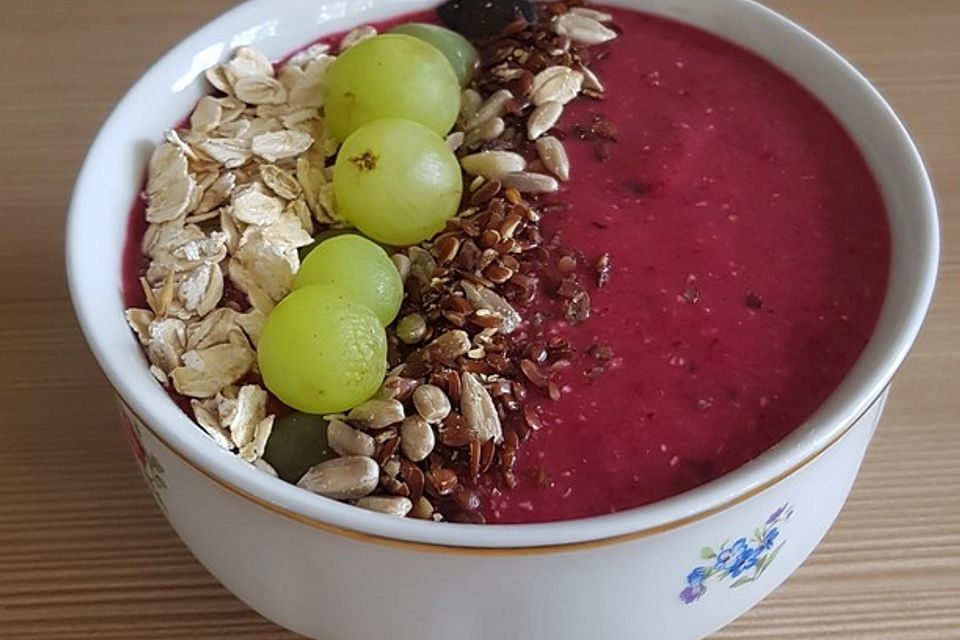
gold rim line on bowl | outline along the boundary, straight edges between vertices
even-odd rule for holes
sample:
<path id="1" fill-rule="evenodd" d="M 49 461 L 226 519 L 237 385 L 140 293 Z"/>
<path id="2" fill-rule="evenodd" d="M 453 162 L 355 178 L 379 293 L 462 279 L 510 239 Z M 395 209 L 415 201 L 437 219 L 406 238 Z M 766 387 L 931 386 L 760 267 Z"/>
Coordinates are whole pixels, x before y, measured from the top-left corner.
<path id="1" fill-rule="evenodd" d="M 765 491 L 808 466 L 825 453 L 850 431 L 876 404 L 889 388 L 889 382 L 870 404 L 840 429 L 830 440 L 796 464 L 770 479 L 720 504 L 697 513 L 662 524 L 632 532 L 586 541 L 522 547 L 494 547 L 460 546 L 406 540 L 362 532 L 331 524 L 276 505 L 216 476 L 191 460 L 161 436 L 121 399 L 124 408 L 135 416 L 140 424 L 165 448 L 190 467 L 225 490 L 264 509 L 323 532 L 357 541 L 375 545 L 429 553 L 474 556 L 532 556 L 595 549 L 636 540 L 667 532 L 706 519 L 741 503 Z M 440 526 L 452 526 L 446 523 L 436 523 Z"/>

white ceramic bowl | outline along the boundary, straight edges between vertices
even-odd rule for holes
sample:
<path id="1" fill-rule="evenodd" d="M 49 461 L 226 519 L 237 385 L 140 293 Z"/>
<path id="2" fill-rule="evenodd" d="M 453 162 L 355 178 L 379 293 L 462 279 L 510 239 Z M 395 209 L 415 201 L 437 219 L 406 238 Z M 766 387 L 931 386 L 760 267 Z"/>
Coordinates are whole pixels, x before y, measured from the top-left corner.
<path id="1" fill-rule="evenodd" d="M 261 614 L 306 636 L 328 640 L 435 640 L 455 635 L 461 640 L 567 639 L 640 637 L 670 640 L 699 639 L 749 609 L 780 583 L 807 557 L 829 528 L 845 500 L 880 415 L 888 385 L 915 338 L 932 294 L 938 255 L 938 233 L 934 197 L 918 153 L 892 109 L 855 69 L 813 36 L 773 12 L 747 0 L 612 0 L 612 4 L 634 7 L 689 23 L 750 48 L 797 78 L 831 108 L 856 140 L 882 188 L 893 234 L 892 270 L 886 301 L 874 335 L 849 376 L 807 422 L 777 446 L 735 472 L 674 498 L 617 514 L 552 524 L 475 526 L 396 519 L 327 500 L 260 473 L 219 448 L 179 410 L 149 374 L 139 346 L 124 322 L 120 292 L 121 258 L 130 206 L 136 197 L 148 153 L 163 131 L 188 112 L 205 90 L 202 73 L 239 45 L 254 44 L 275 59 L 325 34 L 432 5 L 431 0 L 250 0 L 191 35 L 152 67 L 116 107 L 93 144 L 78 179 L 68 220 L 67 263 L 74 305 L 87 340 L 121 400 L 121 408 L 149 484 L 184 543 L 224 585 Z M 761 574 L 753 581 L 702 579 L 693 569 L 716 561 L 699 557 L 702 549 L 748 537 L 758 528 L 778 531 L 775 543 L 743 577 Z"/>

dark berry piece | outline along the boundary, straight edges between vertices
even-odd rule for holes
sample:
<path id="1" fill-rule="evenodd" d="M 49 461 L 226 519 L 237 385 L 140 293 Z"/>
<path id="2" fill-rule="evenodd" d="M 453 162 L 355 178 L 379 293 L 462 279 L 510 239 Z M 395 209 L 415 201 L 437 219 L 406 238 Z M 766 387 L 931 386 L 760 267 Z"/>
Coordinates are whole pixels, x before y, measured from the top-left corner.
<path id="1" fill-rule="evenodd" d="M 437 14 L 446 26 L 469 38 L 478 39 L 499 35 L 503 29 L 519 18 L 533 23 L 535 16 L 533 4 L 527 0 L 449 0 L 437 8 Z"/>

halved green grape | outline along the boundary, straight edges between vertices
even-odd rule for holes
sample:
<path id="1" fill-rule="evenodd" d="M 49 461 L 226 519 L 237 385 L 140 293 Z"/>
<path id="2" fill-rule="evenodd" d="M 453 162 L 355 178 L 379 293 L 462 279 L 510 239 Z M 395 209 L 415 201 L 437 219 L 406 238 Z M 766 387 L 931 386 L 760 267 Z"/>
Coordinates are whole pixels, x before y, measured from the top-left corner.
<path id="1" fill-rule="evenodd" d="M 339 289 L 325 285 L 309 285 L 293 291 L 270 312 L 263 327 L 257 350 L 259 367 L 266 387 L 284 403 L 304 413 L 323 414 L 342 411 L 363 402 L 376 392 L 385 375 L 387 344 L 385 331 L 377 316 L 368 308 L 347 298 Z"/>
<path id="2" fill-rule="evenodd" d="M 459 80 L 461 86 L 465 86 L 471 78 L 477 66 L 479 59 L 478 51 L 466 38 L 452 30 L 436 25 L 424 23 L 405 23 L 392 28 L 388 33 L 398 33 L 411 36 L 422 40 L 434 46 L 447 58 L 454 70 Z"/>
<path id="3" fill-rule="evenodd" d="M 353 234 L 343 234 L 322 241 L 304 260 L 292 286 L 296 289 L 310 284 L 325 284 L 338 288 L 346 297 L 371 309 L 384 326 L 393 321 L 399 311 L 403 295 L 403 283 L 395 265 L 385 251 L 377 244 L 361 236 Z"/>
<path id="4" fill-rule="evenodd" d="M 456 213 L 461 197 L 462 181 L 459 163 L 442 138 L 424 126 L 407 120 L 384 119 L 372 122 L 355 131 L 342 145 L 335 164 L 333 182 L 339 213 L 368 237 L 392 245 L 411 245 L 422 241 L 442 230 L 447 220 Z"/>
<path id="5" fill-rule="evenodd" d="M 327 439 L 328 422 L 320 416 L 296 412 L 292 412 L 275 421 L 264 451 L 263 458 L 276 470 L 279 477 L 288 482 L 296 483 L 310 467 L 323 461 L 337 457 L 336 453 L 330 448 Z"/>
<path id="6" fill-rule="evenodd" d="M 341 54 L 330 66 L 326 73 L 323 91 L 324 95 L 325 126 L 333 136 L 342 141 L 363 124 L 382 118 L 403 118 L 418 122 L 444 136 L 453 125 L 460 109 L 460 85 L 451 65 L 437 48 L 417 38 L 400 34 L 385 34 L 362 41 Z"/>

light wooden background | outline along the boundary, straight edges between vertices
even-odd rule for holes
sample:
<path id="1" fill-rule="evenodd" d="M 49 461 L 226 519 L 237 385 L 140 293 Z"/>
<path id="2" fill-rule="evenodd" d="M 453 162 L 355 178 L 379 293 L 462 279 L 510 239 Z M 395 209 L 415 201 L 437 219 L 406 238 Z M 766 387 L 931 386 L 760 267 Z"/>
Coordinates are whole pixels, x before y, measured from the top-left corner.
<path id="1" fill-rule="evenodd" d="M 0 637 L 39 640 L 180 639 L 184 640 L 294 638 L 246 609 L 201 568 L 172 533 L 141 481 L 116 422 L 114 402 L 74 323 L 63 280 L 62 229 L 71 185 L 86 148 L 108 110 L 146 65 L 191 30 L 235 3 L 231 0 L 0 0 L 0 428 Z M 960 0 L 772 0 L 768 3 L 799 20 L 848 55 L 888 96 L 916 136 L 935 178 L 942 208 L 945 251 L 938 294 L 923 335 L 899 377 L 884 420 L 849 503 L 831 534 L 803 568 L 762 605 L 715 637 L 726 640 L 745 638 L 877 640 L 942 640 L 960 637 L 960 272 Z"/>

